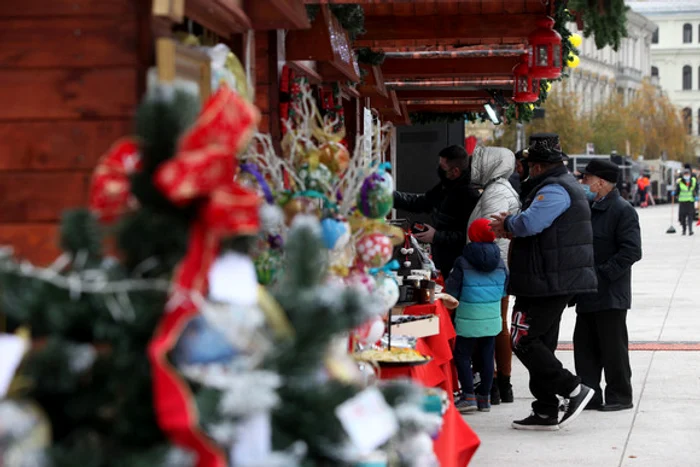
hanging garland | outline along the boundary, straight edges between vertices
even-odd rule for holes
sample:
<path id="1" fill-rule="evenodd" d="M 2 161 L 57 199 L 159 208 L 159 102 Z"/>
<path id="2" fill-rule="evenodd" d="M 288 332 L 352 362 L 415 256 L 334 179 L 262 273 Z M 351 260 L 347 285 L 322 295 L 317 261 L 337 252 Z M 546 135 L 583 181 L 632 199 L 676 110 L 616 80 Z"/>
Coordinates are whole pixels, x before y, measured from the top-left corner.
<path id="1" fill-rule="evenodd" d="M 610 45 L 616 52 L 619 48 L 622 38 L 627 37 L 627 12 L 630 8 L 624 4 L 624 0 L 559 0 L 556 10 L 565 9 L 568 2 L 568 7 L 571 11 L 575 11 L 581 18 L 584 26 L 583 31 L 586 39 L 593 34 L 597 49 L 603 49 L 606 45 Z"/>
<path id="2" fill-rule="evenodd" d="M 338 20 L 340 24 L 347 32 L 351 42 L 355 40 L 357 36 L 365 34 L 364 21 L 364 10 L 361 5 L 330 5 L 330 10 Z M 308 19 L 313 23 L 320 10 L 320 5 L 306 5 Z"/>
<path id="3" fill-rule="evenodd" d="M 326 86 L 321 86 L 318 90 L 321 113 L 324 117 L 328 116 L 332 121 L 336 121 L 336 124 L 333 128 L 333 132 L 340 134 L 345 132 L 345 118 L 344 109 L 342 103 L 341 90 L 339 85 L 336 83 L 330 87 Z"/>
<path id="4" fill-rule="evenodd" d="M 360 48 L 356 50 L 358 63 L 362 63 L 375 66 L 379 66 L 383 64 L 386 58 L 384 51 L 374 51 L 369 48 Z"/>

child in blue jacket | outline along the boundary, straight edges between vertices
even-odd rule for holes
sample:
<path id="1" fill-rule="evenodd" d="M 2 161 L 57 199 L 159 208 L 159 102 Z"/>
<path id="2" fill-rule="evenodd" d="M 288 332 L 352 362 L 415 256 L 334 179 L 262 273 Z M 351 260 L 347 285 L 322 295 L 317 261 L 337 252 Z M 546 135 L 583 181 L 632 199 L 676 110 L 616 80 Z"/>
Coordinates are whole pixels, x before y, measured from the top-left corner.
<path id="1" fill-rule="evenodd" d="M 490 392 L 493 381 L 495 338 L 501 331 L 501 299 L 505 294 L 508 275 L 505 264 L 501 258 L 499 248 L 495 243 L 495 236 L 490 227 L 489 219 L 481 218 L 472 222 L 468 229 L 468 236 L 471 242 L 466 245 L 461 256 L 457 259 L 446 283 L 446 293 L 460 300 L 455 313 L 455 326 L 457 335 L 454 352 L 454 357 L 463 396 L 456 402 L 457 409 L 464 413 L 478 410 L 486 412 L 490 410 Z M 472 356 L 478 356 L 482 378 L 478 394 L 474 393 L 472 366 Z"/>

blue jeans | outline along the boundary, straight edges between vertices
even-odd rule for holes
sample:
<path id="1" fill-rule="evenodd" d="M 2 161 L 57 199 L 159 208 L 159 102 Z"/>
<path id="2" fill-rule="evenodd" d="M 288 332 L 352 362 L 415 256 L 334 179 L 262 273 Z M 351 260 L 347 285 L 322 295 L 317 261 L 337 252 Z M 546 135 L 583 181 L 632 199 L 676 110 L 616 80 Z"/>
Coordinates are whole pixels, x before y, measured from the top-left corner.
<path id="1" fill-rule="evenodd" d="M 491 387 L 493 382 L 494 368 L 495 336 L 474 338 L 469 338 L 457 336 L 455 344 L 454 357 L 459 379 L 463 394 L 474 394 L 474 389 L 472 367 L 472 359 L 474 355 L 480 360 L 475 363 L 480 368 L 481 382 L 479 389 L 479 395 L 486 396 L 490 395 Z"/>

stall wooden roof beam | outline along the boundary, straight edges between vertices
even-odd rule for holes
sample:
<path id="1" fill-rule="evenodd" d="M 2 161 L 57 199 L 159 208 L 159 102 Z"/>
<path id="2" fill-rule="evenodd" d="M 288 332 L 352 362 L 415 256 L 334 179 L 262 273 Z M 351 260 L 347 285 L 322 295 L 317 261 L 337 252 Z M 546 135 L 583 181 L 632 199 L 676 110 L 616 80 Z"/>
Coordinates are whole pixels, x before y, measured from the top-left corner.
<path id="1" fill-rule="evenodd" d="M 397 96 L 400 101 L 406 101 L 420 99 L 480 99 L 488 99 L 491 97 L 488 91 L 484 90 L 455 90 L 453 89 L 439 90 L 428 89 L 412 90 L 397 90 Z M 503 93 L 504 97 L 512 97 L 512 90 L 504 90 Z"/>
<path id="2" fill-rule="evenodd" d="M 437 77 L 446 77 L 493 76 L 502 76 L 507 77 L 512 76 L 514 67 L 520 62 L 520 57 L 483 57 L 467 59 L 461 59 L 439 58 L 430 60 L 408 59 L 402 58 L 386 59 L 382 66 L 382 70 L 385 80 L 389 80 L 416 77 L 430 78 Z"/>
<path id="3" fill-rule="evenodd" d="M 480 46 L 457 47 L 453 47 L 448 50 L 442 50 L 438 49 L 430 50 L 417 50 L 409 48 L 405 50 L 391 50 L 383 49 L 387 59 L 443 59 L 448 58 L 455 59 L 474 58 L 497 57 L 519 57 L 527 53 L 526 47 L 519 45 L 513 45 L 499 46 L 501 45 L 488 46 L 478 45 Z"/>
<path id="4" fill-rule="evenodd" d="M 387 87 L 399 89 L 422 89 L 429 88 L 435 90 L 441 89 L 451 90 L 475 90 L 489 88 L 493 88 L 512 87 L 514 83 L 513 77 L 503 78 L 499 78 L 487 76 L 475 76 L 468 78 L 436 79 L 405 79 L 387 80 L 385 83 Z"/>
<path id="5" fill-rule="evenodd" d="M 358 42 L 363 43 L 374 41 L 427 40 L 448 39 L 460 39 L 497 42 L 506 38 L 520 39 L 525 38 L 537 27 L 536 22 L 542 14 L 514 14 L 507 17 L 498 14 L 494 15 L 475 15 L 424 16 L 409 16 L 405 17 L 389 16 L 366 16 L 365 21 L 366 34 L 362 35 Z"/>
<path id="6" fill-rule="evenodd" d="M 366 15 L 424 16 L 431 15 L 460 14 L 481 14 L 485 13 L 496 14 L 535 13 L 552 14 L 554 1 L 544 2 L 540 0 L 304 0 L 308 4 L 359 4 L 364 6 Z"/>

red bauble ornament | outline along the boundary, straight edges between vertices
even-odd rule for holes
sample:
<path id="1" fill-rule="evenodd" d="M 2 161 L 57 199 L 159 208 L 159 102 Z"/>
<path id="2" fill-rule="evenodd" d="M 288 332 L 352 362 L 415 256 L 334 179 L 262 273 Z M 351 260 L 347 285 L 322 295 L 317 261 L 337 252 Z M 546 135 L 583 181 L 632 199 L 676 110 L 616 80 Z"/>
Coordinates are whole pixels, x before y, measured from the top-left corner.
<path id="1" fill-rule="evenodd" d="M 537 21 L 538 28 L 530 34 L 529 39 L 528 57 L 529 73 L 532 78 L 543 79 L 557 79 L 561 76 L 562 68 L 562 39 L 559 33 L 553 29 L 555 22 L 551 17 L 545 17 Z"/>
<path id="2" fill-rule="evenodd" d="M 378 233 L 370 233 L 361 237 L 356 246 L 357 258 L 359 262 L 363 265 L 374 268 L 378 268 L 384 265 L 392 259 L 393 247 L 390 238 L 385 235 Z"/>

